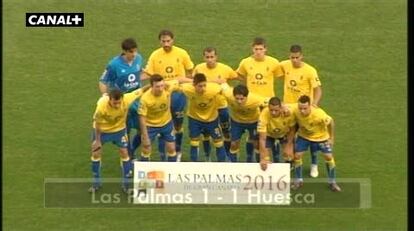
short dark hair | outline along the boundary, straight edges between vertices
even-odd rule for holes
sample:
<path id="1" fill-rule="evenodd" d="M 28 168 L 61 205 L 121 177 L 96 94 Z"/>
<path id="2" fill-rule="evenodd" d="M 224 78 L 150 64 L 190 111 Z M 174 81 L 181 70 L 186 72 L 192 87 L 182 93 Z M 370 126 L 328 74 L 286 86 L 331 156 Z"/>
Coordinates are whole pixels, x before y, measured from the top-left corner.
<path id="1" fill-rule="evenodd" d="M 290 47 L 290 51 L 291 53 L 295 53 L 300 52 L 301 54 L 302 50 L 302 49 L 300 45 L 295 44 Z"/>
<path id="2" fill-rule="evenodd" d="M 137 44 L 135 40 L 132 38 L 127 38 L 126 40 L 125 38 L 121 44 L 121 46 L 122 50 L 127 51 L 132 49 L 137 48 Z"/>
<path id="3" fill-rule="evenodd" d="M 150 79 L 150 84 L 152 87 L 155 82 L 159 82 L 163 80 L 164 79 L 161 75 L 157 74 L 155 74 L 151 76 Z"/>
<path id="4" fill-rule="evenodd" d="M 303 95 L 299 97 L 298 102 L 304 104 L 305 103 L 309 103 L 310 105 L 310 97 L 306 95 Z"/>
<path id="5" fill-rule="evenodd" d="M 269 101 L 269 105 L 276 106 L 281 106 L 281 100 L 277 97 L 272 97 Z"/>
<path id="6" fill-rule="evenodd" d="M 247 87 L 244 85 L 240 84 L 235 87 L 234 86 L 233 92 L 233 96 L 240 95 L 244 95 L 242 96 L 247 97 L 249 93 L 249 91 Z"/>
<path id="7" fill-rule="evenodd" d="M 203 55 L 206 53 L 214 52 L 217 56 L 217 52 L 216 48 L 212 47 L 206 47 L 203 51 Z"/>
<path id="8" fill-rule="evenodd" d="M 116 88 L 114 88 L 110 90 L 109 93 L 109 98 L 114 100 L 118 100 L 122 98 L 123 96 L 123 95 L 120 89 Z"/>
<path id="9" fill-rule="evenodd" d="M 255 37 L 252 43 L 252 46 L 257 45 L 262 45 L 266 47 L 266 40 L 264 38 L 260 37 Z"/>
<path id="10" fill-rule="evenodd" d="M 197 73 L 196 75 L 195 73 L 193 80 L 193 84 L 196 85 L 202 82 L 206 82 L 207 80 L 206 76 L 202 73 Z"/>
<path id="11" fill-rule="evenodd" d="M 162 36 L 171 36 L 169 37 L 174 38 L 174 36 L 173 32 L 167 29 L 164 29 L 160 31 L 158 37 L 158 39 L 161 39 Z"/>

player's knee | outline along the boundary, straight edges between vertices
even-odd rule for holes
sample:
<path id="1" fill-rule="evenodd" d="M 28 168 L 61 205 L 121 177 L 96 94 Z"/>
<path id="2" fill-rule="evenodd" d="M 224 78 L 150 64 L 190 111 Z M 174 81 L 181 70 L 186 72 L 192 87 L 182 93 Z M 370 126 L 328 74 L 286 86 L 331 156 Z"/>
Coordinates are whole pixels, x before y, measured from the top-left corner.
<path id="1" fill-rule="evenodd" d="M 218 140 L 214 140 L 214 142 L 213 142 L 215 147 L 218 148 L 222 147 L 224 144 L 222 139 L 216 139 Z"/>
<path id="2" fill-rule="evenodd" d="M 101 154 L 102 154 L 101 150 L 99 150 L 92 152 L 92 155 L 91 156 L 95 158 L 101 158 Z"/>
<path id="3" fill-rule="evenodd" d="M 128 149 L 126 148 L 120 148 L 119 151 L 119 153 L 121 157 L 126 156 L 128 156 Z"/>
<path id="4" fill-rule="evenodd" d="M 239 150 L 239 146 L 240 146 L 238 142 L 233 142 L 235 141 L 231 142 L 230 149 L 231 150 Z"/>
<path id="5" fill-rule="evenodd" d="M 325 155 L 325 162 L 328 166 L 330 168 L 334 168 L 336 165 L 334 158 L 332 155 Z"/>
<path id="6" fill-rule="evenodd" d="M 167 150 L 167 154 L 169 157 L 173 157 L 176 156 L 176 152 L 175 149 L 169 150 L 171 149 Z"/>
<path id="7" fill-rule="evenodd" d="M 94 161 L 99 161 L 101 158 L 101 152 L 99 151 L 95 152 L 93 152 L 91 156 L 91 160 Z"/>
<path id="8" fill-rule="evenodd" d="M 296 159 L 295 157 L 294 161 L 294 165 L 295 167 L 303 165 L 303 163 L 302 158 Z"/>
<path id="9" fill-rule="evenodd" d="M 145 158 L 149 158 L 151 154 L 150 150 L 144 149 L 142 149 L 141 156 Z"/>
<path id="10" fill-rule="evenodd" d="M 175 133 L 182 133 L 183 132 L 183 128 L 181 123 L 177 124 L 174 124 L 174 129 Z"/>
<path id="11" fill-rule="evenodd" d="M 325 154 L 324 157 L 325 161 L 331 161 L 333 158 L 334 157 L 330 154 Z"/>
<path id="12" fill-rule="evenodd" d="M 301 161 L 302 157 L 302 154 L 295 153 L 294 156 L 294 160 L 299 160 L 300 159 Z"/>
<path id="13" fill-rule="evenodd" d="M 190 145 L 194 147 L 198 147 L 200 142 L 198 139 L 191 139 L 190 144 Z"/>
<path id="14" fill-rule="evenodd" d="M 175 152 L 176 147 L 175 146 L 175 142 L 166 142 L 166 149 L 167 153 Z"/>

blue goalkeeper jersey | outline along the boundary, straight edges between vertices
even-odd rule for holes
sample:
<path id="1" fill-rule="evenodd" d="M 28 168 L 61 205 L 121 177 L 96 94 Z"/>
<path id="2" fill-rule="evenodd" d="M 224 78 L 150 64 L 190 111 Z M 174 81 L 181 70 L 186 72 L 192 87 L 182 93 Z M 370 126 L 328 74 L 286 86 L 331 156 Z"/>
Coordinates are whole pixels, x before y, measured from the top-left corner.
<path id="1" fill-rule="evenodd" d="M 111 89 L 116 88 L 120 90 L 124 93 L 133 91 L 141 86 L 140 75 L 142 70 L 142 66 L 143 60 L 141 55 L 137 53 L 137 55 L 130 66 L 125 59 L 120 55 L 113 58 L 108 64 L 103 74 L 99 80 L 106 85 Z"/>

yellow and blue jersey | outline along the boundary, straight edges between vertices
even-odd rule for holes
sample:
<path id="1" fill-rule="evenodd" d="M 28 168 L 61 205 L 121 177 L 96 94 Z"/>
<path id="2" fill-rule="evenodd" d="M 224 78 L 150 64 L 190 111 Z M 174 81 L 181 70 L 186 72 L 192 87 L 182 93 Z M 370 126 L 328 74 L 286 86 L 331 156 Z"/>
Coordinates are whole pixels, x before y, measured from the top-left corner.
<path id="1" fill-rule="evenodd" d="M 192 118 L 202 122 L 209 122 L 213 121 L 218 118 L 218 104 L 217 95 L 221 93 L 221 88 L 218 84 L 212 83 L 207 83 L 207 85 L 204 93 L 202 94 L 197 93 L 193 84 L 191 83 L 186 83 L 181 85 L 181 90 L 185 95 L 189 103 L 187 111 L 187 115 Z"/>
<path id="2" fill-rule="evenodd" d="M 293 110 L 295 119 L 299 126 L 298 135 L 308 140 L 316 142 L 325 141 L 329 139 L 330 137 L 328 129 L 328 125 L 331 123 L 332 119 L 324 110 L 320 108 L 316 108 L 312 106 L 311 113 L 306 117 L 301 114 L 297 108 Z"/>
<path id="3" fill-rule="evenodd" d="M 178 85 L 171 85 L 164 90 L 160 96 L 155 96 L 150 89 L 143 94 L 140 100 L 140 105 L 138 110 L 138 114 L 146 117 L 146 125 L 153 127 L 162 127 L 171 121 L 172 117 L 170 109 L 171 99 L 172 92 L 177 89 L 178 89 Z"/>
<path id="4" fill-rule="evenodd" d="M 154 51 L 150 56 L 144 71 L 150 75 L 157 74 L 163 76 L 165 81 L 173 80 L 182 77 L 186 77 L 186 70 L 190 70 L 193 69 L 194 65 L 190 57 L 187 52 L 183 49 L 175 46 L 173 46 L 171 52 L 165 52 L 163 48 L 160 48 Z"/>
<path id="5" fill-rule="evenodd" d="M 199 64 L 194 68 L 193 75 L 197 74 L 198 73 L 203 73 L 206 77 L 208 82 L 211 82 L 219 80 L 223 80 L 227 81 L 228 80 L 237 78 L 238 76 L 237 72 L 236 72 L 230 67 L 229 66 L 222 63 L 218 62 L 214 68 L 209 68 L 205 62 Z M 228 107 L 227 106 L 227 101 L 224 96 L 220 95 L 218 97 L 219 103 L 219 107 L 220 109 Z"/>
<path id="6" fill-rule="evenodd" d="M 253 123 L 258 121 L 260 113 L 260 107 L 264 107 L 267 105 L 269 98 L 260 96 L 253 93 L 249 93 L 247 97 L 247 101 L 243 104 L 238 104 L 233 94 L 233 88 L 229 88 L 223 93 L 228 102 L 228 106 L 230 113 L 231 119 L 239 123 Z"/>
<path id="7" fill-rule="evenodd" d="M 143 58 L 139 53 L 133 61 L 130 66 L 125 59 L 120 55 L 113 58 L 108 64 L 105 70 L 100 79 L 100 81 L 106 85 L 110 88 L 116 88 L 123 92 L 123 93 L 130 92 L 139 88 L 141 84 L 140 76 L 142 69 Z"/>
<path id="8" fill-rule="evenodd" d="M 138 89 L 130 93 L 127 93 L 123 95 L 120 107 L 116 108 L 112 107 L 109 103 L 109 96 L 103 96 L 98 100 L 95 112 L 93 118 L 94 122 L 92 127 L 96 128 L 95 123 L 100 128 L 101 132 L 106 133 L 112 133 L 117 132 L 126 128 L 126 120 L 128 112 L 128 109 L 133 102 L 142 95 L 142 89 Z"/>
<path id="9" fill-rule="evenodd" d="M 266 133 L 267 136 L 274 138 L 281 138 L 285 137 L 290 130 L 290 128 L 294 126 L 296 124 L 294 115 L 291 112 L 289 116 L 285 116 L 281 115 L 277 117 L 272 117 L 268 107 L 267 107 L 262 110 L 262 111 L 259 118 L 257 129 L 258 132 Z"/>
<path id="10" fill-rule="evenodd" d="M 245 77 L 246 85 L 250 92 L 251 92 L 264 97 L 271 97 L 275 96 L 274 87 L 274 78 L 277 77 L 277 70 L 279 63 L 277 59 L 269 56 L 265 56 L 264 60 L 258 61 L 251 57 L 246 58 L 241 61 L 236 72 Z"/>
<path id="11" fill-rule="evenodd" d="M 295 68 L 290 60 L 285 60 L 280 63 L 278 70 L 278 76 L 284 76 L 284 92 L 283 101 L 286 103 L 296 103 L 301 95 L 306 95 L 311 98 L 311 102 L 313 102 L 313 92 L 314 88 L 321 86 L 321 83 L 317 73 L 316 69 L 309 64 L 305 63 L 299 68 Z"/>

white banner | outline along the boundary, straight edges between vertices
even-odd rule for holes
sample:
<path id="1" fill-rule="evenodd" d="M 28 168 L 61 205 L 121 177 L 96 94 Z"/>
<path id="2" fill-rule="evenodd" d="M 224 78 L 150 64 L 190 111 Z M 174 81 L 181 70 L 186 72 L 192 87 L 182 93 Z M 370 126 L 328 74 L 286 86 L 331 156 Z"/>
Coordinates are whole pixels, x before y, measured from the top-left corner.
<path id="1" fill-rule="evenodd" d="M 286 163 L 277 163 L 269 164 L 266 171 L 262 171 L 258 163 L 231 163 L 227 162 L 223 163 L 213 162 L 142 162 L 136 161 L 134 164 L 134 185 L 133 204 L 228 204 L 251 205 L 290 205 L 290 165 Z"/>

